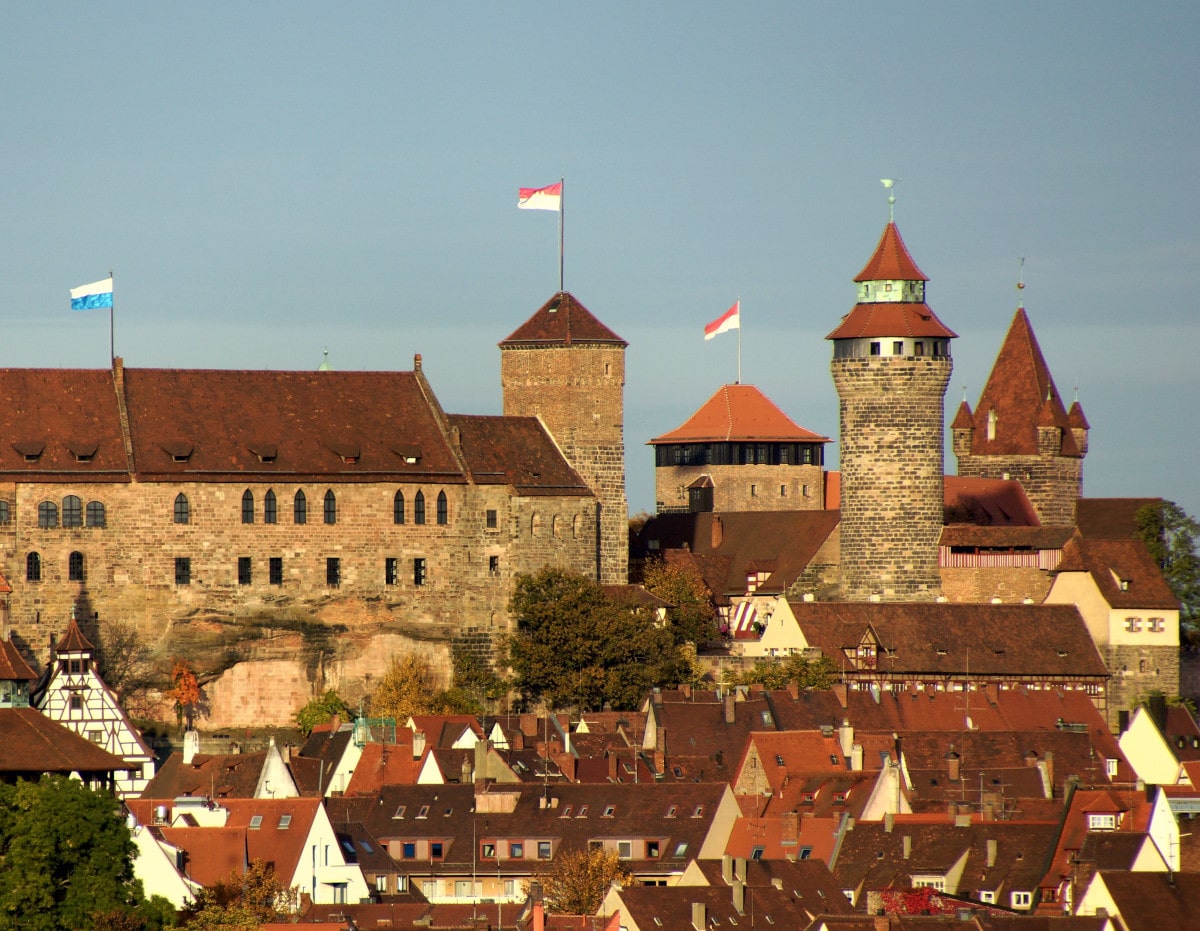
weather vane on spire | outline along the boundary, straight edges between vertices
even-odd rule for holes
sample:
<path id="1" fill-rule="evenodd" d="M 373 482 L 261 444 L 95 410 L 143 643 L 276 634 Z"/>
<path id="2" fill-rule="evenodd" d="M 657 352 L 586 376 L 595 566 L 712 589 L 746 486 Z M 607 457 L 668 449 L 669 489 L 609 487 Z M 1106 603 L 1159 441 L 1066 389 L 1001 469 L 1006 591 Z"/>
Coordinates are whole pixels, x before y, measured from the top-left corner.
<path id="1" fill-rule="evenodd" d="M 880 181 L 889 192 L 888 200 L 889 208 L 889 222 L 894 222 L 894 206 L 896 198 L 893 192 L 893 185 L 903 179 L 895 178 L 886 178 Z"/>

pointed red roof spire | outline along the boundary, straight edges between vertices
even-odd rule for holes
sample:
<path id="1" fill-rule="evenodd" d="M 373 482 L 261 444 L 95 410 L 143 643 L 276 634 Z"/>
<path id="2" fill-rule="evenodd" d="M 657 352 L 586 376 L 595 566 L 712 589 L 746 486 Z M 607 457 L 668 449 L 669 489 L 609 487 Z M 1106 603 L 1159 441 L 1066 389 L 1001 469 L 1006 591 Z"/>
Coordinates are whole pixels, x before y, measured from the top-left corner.
<path id="1" fill-rule="evenodd" d="M 853 280 L 857 282 L 885 280 L 929 280 L 915 263 L 907 249 L 894 222 L 889 222 L 885 228 L 874 254 L 862 270 Z"/>
<path id="2" fill-rule="evenodd" d="M 1079 400 L 1075 400 L 1068 412 L 1068 420 L 1071 427 L 1086 430 L 1091 428 L 1085 416 Z"/>
<path id="3" fill-rule="evenodd" d="M 94 647 L 82 633 L 75 618 L 73 609 L 67 629 L 56 645 L 55 650 L 57 654 L 70 653 L 89 653 L 94 652 Z"/>
<path id="4" fill-rule="evenodd" d="M 21 655 L 15 644 L 13 644 L 7 633 L 0 640 L 0 680 L 13 681 L 31 681 L 37 679 L 37 675 Z"/>
<path id="5" fill-rule="evenodd" d="M 1024 308 L 1018 307 L 974 413 L 976 429 L 971 450 L 976 454 L 1007 454 L 1034 455 L 1038 449 L 1036 430 L 1038 426 L 1056 426 L 1064 431 L 1063 455 L 1080 455 L 1071 435 L 1068 416 Z M 987 429 L 991 418 L 992 430 Z"/>
<path id="6" fill-rule="evenodd" d="M 954 419 L 951 425 L 951 429 L 968 429 L 974 427 L 973 418 L 970 406 L 965 398 L 961 403 Z"/>

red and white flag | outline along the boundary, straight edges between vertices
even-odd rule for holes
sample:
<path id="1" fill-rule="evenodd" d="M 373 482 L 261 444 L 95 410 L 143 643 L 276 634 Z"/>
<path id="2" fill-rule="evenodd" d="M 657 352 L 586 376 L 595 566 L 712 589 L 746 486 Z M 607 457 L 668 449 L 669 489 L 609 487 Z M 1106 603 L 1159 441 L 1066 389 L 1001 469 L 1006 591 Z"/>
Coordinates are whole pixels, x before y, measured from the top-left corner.
<path id="1" fill-rule="evenodd" d="M 561 211 L 562 191 L 562 181 L 542 188 L 519 188 L 518 209 L 525 209 Z"/>
<path id="2" fill-rule="evenodd" d="M 705 340 L 709 340 L 718 335 L 734 329 L 740 329 L 740 298 L 730 309 L 717 319 L 705 326 Z"/>

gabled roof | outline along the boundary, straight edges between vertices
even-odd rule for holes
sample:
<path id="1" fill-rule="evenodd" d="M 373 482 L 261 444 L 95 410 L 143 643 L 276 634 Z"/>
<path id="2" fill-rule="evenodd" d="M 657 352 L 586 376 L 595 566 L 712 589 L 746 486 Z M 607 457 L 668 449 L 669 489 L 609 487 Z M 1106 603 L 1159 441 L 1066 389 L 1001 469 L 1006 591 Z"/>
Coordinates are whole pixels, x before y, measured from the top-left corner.
<path id="1" fill-rule="evenodd" d="M 753 385 L 739 384 L 727 384 L 718 389 L 686 422 L 672 431 L 650 440 L 648 444 L 754 441 L 763 442 L 807 442 L 826 443 L 829 439 L 800 427 L 778 408 L 766 395 Z"/>
<path id="2" fill-rule="evenodd" d="M 1143 507 L 1160 506 L 1164 500 L 1160 498 L 1079 498 L 1076 503 L 1076 525 L 1081 535 L 1087 540 L 1124 540 L 1138 537 L 1137 514 Z"/>
<path id="3" fill-rule="evenodd" d="M 761 592 L 782 592 L 801 574 L 837 527 L 839 511 L 782 511 L 660 514 L 649 520 L 639 535 L 639 541 L 653 553 L 687 549 L 714 595 L 719 598 L 729 594 L 743 594 L 746 589 L 746 573 L 752 563 L 762 564 L 774 561 L 772 575 L 757 589 Z M 718 545 L 713 547 L 714 526 L 719 522 Z"/>
<path id="4" fill-rule="evenodd" d="M 551 298 L 522 325 L 498 345 L 503 349 L 542 346 L 567 346 L 577 344 L 605 344 L 625 347 L 627 343 L 601 322 L 570 293 L 561 290 Z"/>
<path id="5" fill-rule="evenodd" d="M 592 492 L 580 476 L 567 462 L 539 419 L 533 417 L 468 415 L 449 415 L 448 422 L 460 431 L 462 452 L 473 479 L 480 484 L 508 484 L 521 496 L 548 495 L 590 496 Z"/>
<path id="6" fill-rule="evenodd" d="M 1071 431 L 1072 425 L 1033 331 L 1025 310 L 1022 306 L 1016 312 L 974 413 L 974 427 L 971 452 L 976 455 L 1035 455 L 1038 451 L 1037 426 L 1052 426 L 1062 429 L 1060 455 L 1078 458 L 1081 454 Z M 988 439 L 990 421 L 996 438 Z"/>
<path id="7" fill-rule="evenodd" d="M 7 632 L 0 639 L 0 680 L 15 681 L 32 681 L 38 679 L 38 675 L 25 660 L 16 646 L 11 640 Z"/>
<path id="8" fill-rule="evenodd" d="M 916 265 L 908 251 L 894 222 L 889 222 L 885 227 L 875 251 L 869 261 L 853 280 L 859 282 L 886 280 L 929 280 Z"/>
<path id="9" fill-rule="evenodd" d="M 249 862 L 246 847 L 246 833 L 242 828 L 226 827 L 181 827 L 157 826 L 152 829 L 165 841 L 185 852 L 183 872 L 187 878 L 204 887 L 210 887 L 234 875 L 242 876 Z"/>
<path id="10" fill-rule="evenodd" d="M 1021 484 L 1017 480 L 956 476 L 945 476 L 943 486 L 946 523 L 968 523 L 978 525 L 1036 527 L 1040 521 Z"/>
<path id="11" fill-rule="evenodd" d="M 886 603 L 805 602 L 789 599 L 789 605 L 807 641 L 850 672 L 876 668 L 857 657 L 857 648 L 867 633 L 878 639 L 878 671 L 890 674 L 922 673 L 969 674 L 975 676 L 1072 676 L 1107 677 L 1108 671 L 1077 609 L 1072 605 L 1006 605 L 954 603 Z"/>
<path id="12" fill-rule="evenodd" d="M 219 802 L 227 798 L 254 798 L 267 754 L 266 750 L 254 752 L 214 755 L 197 753 L 190 763 L 183 763 L 183 753 L 173 751 L 140 795 L 140 798 L 170 800 L 186 796 L 207 797 Z"/>
<path id="13" fill-rule="evenodd" d="M 68 623 L 67 629 L 56 645 L 55 650 L 57 654 L 72 653 L 93 653 L 95 649 L 94 645 L 83 635 L 74 616 L 72 616 Z"/>
<path id="14" fill-rule="evenodd" d="M 1184 928 L 1193 926 L 1196 914 L 1200 914 L 1200 874 L 1181 873 L 1104 871 L 1097 874 L 1096 879 L 1103 881 L 1124 926 L 1131 931 L 1160 931 L 1167 928 Z"/>
<path id="15" fill-rule="evenodd" d="M 34 709 L 26 708 L 0 708 L 0 778 L 18 775 L 35 777 L 43 773 L 107 773 L 132 769 L 131 765 L 121 758 L 109 753 Z"/>
<path id="16" fill-rule="evenodd" d="M 1178 602 L 1143 542 L 1139 540 L 1085 540 L 1076 534 L 1064 547 L 1062 558 L 1056 572 L 1085 572 L 1089 574 L 1107 603 L 1113 608 L 1134 608 L 1176 610 L 1180 607 Z"/>

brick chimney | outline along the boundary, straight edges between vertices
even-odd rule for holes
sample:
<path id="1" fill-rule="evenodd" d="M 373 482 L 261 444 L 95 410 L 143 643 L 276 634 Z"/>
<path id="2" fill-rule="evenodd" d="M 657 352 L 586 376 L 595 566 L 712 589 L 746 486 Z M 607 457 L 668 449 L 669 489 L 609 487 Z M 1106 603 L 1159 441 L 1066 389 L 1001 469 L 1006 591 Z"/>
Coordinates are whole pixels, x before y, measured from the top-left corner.
<path id="1" fill-rule="evenodd" d="M 426 744 L 426 736 L 423 732 L 419 731 L 413 733 L 412 745 L 413 749 L 413 760 L 420 760 L 424 755 Z"/>
<path id="2" fill-rule="evenodd" d="M 724 724 L 731 725 L 735 723 L 735 695 L 733 689 L 729 688 L 724 695 Z"/>
<path id="3" fill-rule="evenodd" d="M 710 536 L 711 544 L 711 548 L 715 550 L 720 547 L 723 541 L 723 523 L 720 516 L 714 516 L 711 523 L 711 531 Z"/>

